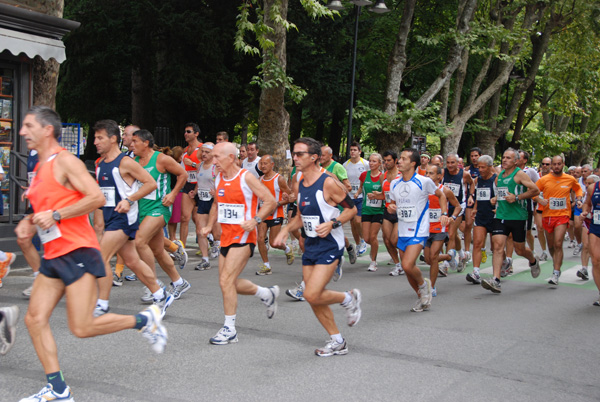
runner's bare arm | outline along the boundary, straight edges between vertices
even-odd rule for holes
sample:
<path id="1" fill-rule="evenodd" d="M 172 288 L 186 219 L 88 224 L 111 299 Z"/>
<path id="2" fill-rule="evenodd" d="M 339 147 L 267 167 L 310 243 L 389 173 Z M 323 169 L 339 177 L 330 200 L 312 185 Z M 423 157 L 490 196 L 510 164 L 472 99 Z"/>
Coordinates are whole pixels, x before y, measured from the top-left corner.
<path id="1" fill-rule="evenodd" d="M 245 178 L 247 184 L 253 192 L 263 203 L 256 215 L 263 221 L 276 207 L 276 201 L 266 186 L 265 186 L 255 177 L 251 173 L 246 173 Z M 244 221 L 239 225 L 246 231 L 250 231 L 257 227 L 257 223 L 254 218 Z"/>
<path id="2" fill-rule="evenodd" d="M 435 194 L 439 199 L 440 208 L 442 213 L 442 215 L 440 218 L 440 222 L 442 226 L 447 226 L 451 223 L 450 219 L 447 214 L 448 210 L 448 201 L 445 195 L 445 191 L 441 191 L 440 189 L 436 189 Z M 450 193 L 453 193 L 450 191 L 449 189 Z M 456 198 L 455 199 L 457 202 Z"/>
<path id="3" fill-rule="evenodd" d="M 207 224 L 201 229 L 201 236 L 205 237 L 212 232 L 212 229 L 217 220 L 218 214 L 218 203 L 215 198 L 210 211 Z"/>
<path id="4" fill-rule="evenodd" d="M 149 194 L 157 188 L 156 182 L 148 172 L 137 162 L 136 162 L 131 158 L 126 157 L 121 160 L 120 169 L 123 169 L 124 173 L 130 175 L 132 179 L 138 181 L 143 184 L 136 193 L 133 194 L 128 198 L 132 201 L 136 201 Z"/>
<path id="5" fill-rule="evenodd" d="M 352 199 L 350 197 L 343 189 L 336 185 L 334 180 L 328 178 L 324 181 L 323 190 L 323 194 L 325 201 L 334 206 L 341 205 L 344 209 L 341 214 L 336 219 L 343 224 L 349 221 L 357 214 L 357 210 Z M 333 221 L 325 222 L 317 226 L 316 231 L 319 237 L 325 237 L 332 231 Z"/>
<path id="6" fill-rule="evenodd" d="M 455 207 L 453 214 L 456 218 L 461 213 L 462 209 L 462 208 L 456 197 L 452 191 L 446 187 L 443 187 L 444 190 L 443 193 L 450 204 Z M 440 202 L 441 204 L 441 199 Z"/>
<path id="7" fill-rule="evenodd" d="M 538 187 L 524 171 L 520 171 L 514 176 L 515 183 L 525 186 L 528 190 L 521 194 L 517 195 L 510 193 L 505 197 L 505 200 L 510 203 L 534 197 L 538 195 L 540 191 Z"/>
<path id="8" fill-rule="evenodd" d="M 290 196 L 291 194 L 291 190 L 288 186 L 287 181 L 280 175 L 278 178 L 278 182 L 280 189 L 282 193 L 282 201 L 278 201 L 279 205 L 285 205 L 291 202 L 292 201 Z"/>

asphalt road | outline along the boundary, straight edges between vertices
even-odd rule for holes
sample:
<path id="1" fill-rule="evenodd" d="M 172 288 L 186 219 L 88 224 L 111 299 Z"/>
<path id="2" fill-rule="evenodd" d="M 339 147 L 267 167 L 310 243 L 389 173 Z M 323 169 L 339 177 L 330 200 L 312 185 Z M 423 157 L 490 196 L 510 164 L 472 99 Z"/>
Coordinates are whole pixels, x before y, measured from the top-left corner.
<path id="1" fill-rule="evenodd" d="M 515 260 L 515 274 L 503 282 L 502 294 L 498 295 L 466 282 L 464 275 L 473 268 L 470 264 L 464 273 L 454 273 L 438 280 L 438 294 L 428 312 L 410 313 L 416 298 L 405 277 L 389 277 L 388 255 L 382 250 L 380 254 L 380 270 L 367 273 L 368 258 L 362 256 L 355 265 L 346 264 L 342 280 L 329 286 L 336 290 L 360 289 L 363 294 L 362 319 L 355 328 L 347 328 L 343 307 L 332 306 L 336 319 L 350 350 L 348 355 L 320 358 L 314 355 L 314 349 L 324 345 L 329 337 L 317 321 L 307 303 L 294 301 L 283 293 L 301 279 L 301 259 L 288 267 L 282 252 L 271 252 L 274 273 L 269 276 L 255 276 L 260 259 L 257 252 L 242 275 L 264 286 L 278 285 L 282 288 L 277 315 L 271 321 L 266 318 L 265 308 L 256 297 L 240 296 L 237 323 L 239 343 L 225 346 L 209 345 L 208 340 L 223 324 L 223 311 L 217 269 L 193 271 L 200 258 L 193 256 L 182 274 L 192 285 L 192 289 L 170 307 L 165 322 L 169 332 L 169 342 L 164 355 L 154 355 L 146 340 L 133 330 L 89 339 L 77 339 L 68 331 L 64 300 L 56 308 L 51 323 L 58 344 L 61 367 L 77 401 L 206 401 L 221 400 L 268 401 L 368 401 L 390 400 L 443 401 L 599 401 L 600 352 L 595 337 L 600 331 L 600 307 L 591 306 L 599 293 L 592 284 L 566 278 L 558 287 L 549 286 L 545 280 L 552 274 L 551 262 L 542 263 L 542 275 L 533 281 L 521 261 Z M 45 377 L 22 320 L 28 302 L 19 293 L 33 281 L 26 270 L 17 270 L 6 279 L 0 294 L 0 305 L 17 304 L 21 309 L 17 343 L 8 355 L 0 358 L 0 401 L 16 401 L 37 391 L 45 384 Z M 126 282 L 122 288 L 112 288 L 111 312 L 133 315 L 145 306 L 139 301 L 143 286 L 138 282 Z M 565 267 L 576 270 L 579 259 L 566 249 Z"/>

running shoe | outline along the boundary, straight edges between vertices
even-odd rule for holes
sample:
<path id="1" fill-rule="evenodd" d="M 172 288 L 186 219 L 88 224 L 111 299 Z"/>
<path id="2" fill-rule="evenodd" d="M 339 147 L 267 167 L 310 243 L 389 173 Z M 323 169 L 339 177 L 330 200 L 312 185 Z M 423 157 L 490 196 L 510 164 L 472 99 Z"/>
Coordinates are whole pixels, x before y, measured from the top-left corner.
<path id="1" fill-rule="evenodd" d="M 295 257 L 292 249 L 290 248 L 289 252 L 285 253 L 288 265 L 292 265 L 294 261 Z"/>
<path id="2" fill-rule="evenodd" d="M 568 247 L 569 248 L 573 248 L 577 246 L 577 244 L 575 240 L 570 240 Z"/>
<path id="3" fill-rule="evenodd" d="M 142 302 L 148 303 L 152 303 L 154 300 L 154 298 L 152 293 L 145 285 L 144 288 L 144 293 L 142 297 L 141 298 Z M 160 287 L 165 288 L 165 287 L 164 283 L 160 280 L 157 281 L 157 282 Z"/>
<path id="4" fill-rule="evenodd" d="M 195 255 L 201 257 L 202 259 L 203 255 L 202 252 L 203 251 L 199 250 L 195 253 Z"/>
<path id="5" fill-rule="evenodd" d="M 202 271 L 211 269 L 211 267 L 209 261 L 203 260 L 195 267 L 195 271 L 196 270 Z"/>
<path id="6" fill-rule="evenodd" d="M 268 252 L 270 249 L 269 239 L 268 234 L 266 237 L 265 235 L 264 243 Z"/>
<path id="7" fill-rule="evenodd" d="M 164 294 L 162 299 L 158 300 L 154 300 L 153 304 L 159 307 L 162 315 L 163 318 L 169 306 L 173 303 L 174 299 L 173 295 L 166 290 L 167 289 L 163 287 Z"/>
<path id="8" fill-rule="evenodd" d="M 580 255 L 581 252 L 583 247 L 583 244 L 579 244 L 575 246 L 573 252 L 573 256 L 577 256 Z"/>
<path id="9" fill-rule="evenodd" d="M 130 281 L 137 281 L 138 279 L 135 273 L 134 273 L 130 275 L 126 275 L 125 278 L 125 280 Z"/>
<path id="10" fill-rule="evenodd" d="M 212 245 L 209 252 L 210 254 L 210 258 L 213 259 L 217 259 L 219 256 L 220 251 L 220 247 L 216 246 Z"/>
<path id="11" fill-rule="evenodd" d="M 123 285 L 123 275 L 118 275 L 117 273 L 113 273 L 113 286 L 119 287 Z"/>
<path id="12" fill-rule="evenodd" d="M 536 257 L 534 264 L 530 264 L 531 274 L 531 275 L 533 278 L 537 278 L 540 274 L 541 271 L 540 266 L 539 259 Z"/>
<path id="13" fill-rule="evenodd" d="M 209 343 L 215 345 L 224 345 L 232 343 L 236 343 L 240 340 L 237 337 L 237 332 L 232 330 L 227 326 L 223 326 L 217 333 L 214 337 L 210 338 Z"/>
<path id="14" fill-rule="evenodd" d="M 394 268 L 390 271 L 389 275 L 392 276 L 397 276 L 404 275 L 405 273 L 400 262 L 397 264 L 396 264 Z"/>
<path id="15" fill-rule="evenodd" d="M 108 307 L 105 309 L 103 309 L 100 305 L 96 305 L 95 310 L 94 308 L 93 316 L 97 318 L 109 312 L 110 308 Z"/>
<path id="16" fill-rule="evenodd" d="M 421 299 L 419 297 L 416 302 L 414 307 L 412 307 L 410 311 L 413 312 L 423 312 L 424 310 L 424 309 L 421 303 Z"/>
<path id="17" fill-rule="evenodd" d="M 73 402 L 74 400 L 69 386 L 60 394 L 54 391 L 52 385 L 49 383 L 38 393 L 26 398 L 21 399 L 20 402 L 39 402 L 52 401 L 69 402 Z"/>
<path id="18" fill-rule="evenodd" d="M 365 254 L 367 250 L 367 245 L 363 238 L 361 240 L 357 248 L 357 256 L 361 256 Z"/>
<path id="19" fill-rule="evenodd" d="M 586 281 L 589 280 L 589 276 L 588 272 L 586 268 L 582 267 L 581 269 L 577 271 L 577 277 L 581 278 L 581 279 Z"/>
<path id="20" fill-rule="evenodd" d="M 560 273 L 558 274 L 554 272 L 553 271 L 552 277 L 548 280 L 548 284 L 557 286 L 559 282 Z"/>
<path id="21" fill-rule="evenodd" d="M 447 277 L 448 273 L 449 265 L 450 265 L 447 261 L 443 261 L 440 265 L 439 263 L 438 269 L 439 275 L 442 277 Z"/>
<path id="22" fill-rule="evenodd" d="M 16 325 L 18 321 L 19 311 L 19 307 L 17 305 L 0 308 L 0 317 L 2 318 L 0 321 L 0 355 L 4 355 L 7 354 L 14 344 L 16 335 Z"/>
<path id="23" fill-rule="evenodd" d="M 154 351 L 159 354 L 163 352 L 166 346 L 168 338 L 168 334 L 166 329 L 162 324 L 163 315 L 160 309 L 157 305 L 150 306 L 140 313 L 147 317 L 147 324 L 139 332 L 147 339 L 148 339 Z"/>
<path id="24" fill-rule="evenodd" d="M 466 262 L 465 264 L 469 264 L 467 263 L 472 262 L 472 255 L 470 251 L 465 251 L 465 258 L 464 258 Z"/>
<path id="25" fill-rule="evenodd" d="M 356 325 L 359 321 L 362 313 L 360 305 L 362 300 L 361 292 L 357 289 L 350 290 L 351 299 L 346 306 L 342 306 L 346 309 L 346 313 L 348 324 L 351 327 Z"/>
<path id="26" fill-rule="evenodd" d="M 479 274 L 474 273 L 470 273 L 466 275 L 466 280 L 471 283 L 476 284 L 481 284 L 481 278 Z"/>
<path id="27" fill-rule="evenodd" d="M 299 241 L 297 240 L 292 240 L 291 244 L 292 244 L 291 248 L 295 254 L 300 254 L 301 250 L 299 245 Z"/>
<path id="28" fill-rule="evenodd" d="M 482 263 L 486 263 L 487 262 L 487 258 L 488 258 L 486 249 L 485 248 L 481 250 L 482 259 L 481 260 Z"/>
<path id="29" fill-rule="evenodd" d="M 297 284 L 296 288 L 286 290 L 286 294 L 290 297 L 298 301 L 305 301 L 303 294 L 304 289 L 302 285 L 301 284 Z"/>
<path id="30" fill-rule="evenodd" d="M 350 264 L 355 264 L 355 263 L 357 259 L 357 255 L 355 247 L 351 243 L 347 248 L 349 259 Z"/>
<path id="31" fill-rule="evenodd" d="M 481 284 L 483 288 L 491 291 L 494 293 L 501 293 L 501 286 L 500 282 L 492 278 L 487 278 L 482 280 Z"/>
<path id="32" fill-rule="evenodd" d="M 432 298 L 433 297 L 437 297 L 437 291 L 435 287 L 433 287 L 431 291 Z"/>
<path id="33" fill-rule="evenodd" d="M 173 296 L 174 300 L 178 300 L 182 295 L 184 293 L 190 289 L 191 287 L 190 283 L 186 280 L 182 278 L 183 279 L 183 283 L 179 285 L 175 286 L 171 281 L 171 292 Z"/>
<path id="34" fill-rule="evenodd" d="M 323 348 L 319 348 L 315 350 L 315 355 L 322 357 L 327 357 L 335 355 L 344 355 L 348 353 L 347 343 L 344 339 L 342 343 L 332 340 L 329 340 Z"/>
<path id="35" fill-rule="evenodd" d="M 456 250 L 450 250 L 449 254 L 451 258 L 449 262 L 449 268 L 453 270 L 456 270 L 459 262 L 458 254 L 457 254 Z"/>
<path id="36" fill-rule="evenodd" d="M 592 304 L 595 306 L 600 306 L 600 299 L 599 299 Z"/>
<path id="37" fill-rule="evenodd" d="M 539 259 L 541 261 L 547 261 L 549 256 L 548 255 L 546 251 L 544 250 L 540 256 Z"/>
<path id="38" fill-rule="evenodd" d="M 208 241 L 210 247 L 213 247 L 214 243 L 214 237 L 212 233 L 209 233 L 207 237 L 207 241 Z"/>
<path id="39" fill-rule="evenodd" d="M 424 281 L 426 285 L 425 288 L 419 288 L 418 292 L 419 294 L 421 304 L 424 310 L 428 309 L 430 307 L 432 299 L 432 295 L 431 288 L 432 290 L 431 282 L 429 278 L 424 278 Z"/>
<path id="40" fill-rule="evenodd" d="M 271 297 L 267 299 L 261 299 L 263 303 L 267 306 L 267 318 L 272 319 L 276 313 L 278 305 L 277 304 L 277 299 L 279 295 L 280 291 L 279 286 L 276 285 L 268 288 L 269 289 L 271 293 Z"/>
<path id="41" fill-rule="evenodd" d="M 22 295 L 27 298 L 30 298 L 33 287 L 33 285 L 30 286 L 24 290 L 23 289 Z"/>
<path id="42" fill-rule="evenodd" d="M 502 262 L 501 269 L 500 277 L 505 277 L 509 275 L 510 271 L 510 267 L 512 266 L 512 258 L 508 257 Z"/>
<path id="43" fill-rule="evenodd" d="M 372 260 L 367 270 L 368 271 L 372 272 L 376 272 L 378 268 L 377 266 L 377 262 Z"/>
<path id="44" fill-rule="evenodd" d="M 340 280 L 343 274 L 343 268 L 344 258 L 345 257 L 341 256 L 335 269 L 333 275 L 333 281 L 336 282 Z"/>
<path id="45" fill-rule="evenodd" d="M 6 277 L 9 273 L 11 268 L 11 264 L 15 262 L 16 256 L 14 253 L 7 252 L 6 255 L 6 260 L 2 262 L 0 262 L 0 284 L 2 279 Z"/>
<path id="46" fill-rule="evenodd" d="M 461 258 L 459 256 L 459 261 L 456 268 L 457 272 L 463 272 L 466 267 L 467 264 L 466 255 Z"/>
<path id="47" fill-rule="evenodd" d="M 259 268 L 259 270 L 255 272 L 256 275 L 260 275 L 262 276 L 267 275 L 271 275 L 272 274 L 272 270 L 264 264 L 262 264 Z"/>
<path id="48" fill-rule="evenodd" d="M 419 261 L 421 262 L 425 262 L 425 259 L 424 254 L 421 253 L 419 256 Z"/>
<path id="49" fill-rule="evenodd" d="M 179 267 L 180 269 L 184 269 L 188 261 L 188 255 L 185 249 L 181 240 L 176 240 L 172 242 L 175 243 L 178 247 L 178 248 L 172 255 L 174 259 L 174 260 Z"/>

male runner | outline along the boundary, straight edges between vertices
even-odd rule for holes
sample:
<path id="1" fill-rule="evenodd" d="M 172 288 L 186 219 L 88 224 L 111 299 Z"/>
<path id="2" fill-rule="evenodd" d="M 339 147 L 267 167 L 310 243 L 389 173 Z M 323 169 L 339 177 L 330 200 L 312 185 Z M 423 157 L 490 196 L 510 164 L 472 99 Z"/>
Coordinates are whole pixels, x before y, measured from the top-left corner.
<path id="1" fill-rule="evenodd" d="M 266 186 L 270 193 L 275 199 L 277 207 L 263 222 L 258 225 L 258 238 L 257 242 L 259 251 L 263 264 L 256 273 L 258 275 L 270 275 L 272 272 L 268 256 L 268 251 L 265 240 L 269 231 L 270 246 L 285 251 L 288 266 L 292 264 L 295 258 L 292 250 L 286 243 L 282 246 L 274 245 L 273 240 L 279 233 L 283 224 L 284 214 L 284 207 L 288 202 L 291 192 L 284 177 L 273 170 L 274 166 L 274 158 L 270 155 L 264 155 L 259 162 L 259 168 L 263 173 L 260 179 L 261 183 Z M 284 193 L 288 195 L 284 200 Z"/>
<path id="2" fill-rule="evenodd" d="M 409 283 L 419 298 L 411 311 L 420 312 L 429 309 L 432 297 L 431 282 L 429 278 L 424 278 L 420 270 L 416 265 L 417 259 L 422 250 L 429 235 L 429 222 L 428 203 L 430 194 L 434 194 L 438 197 L 441 211 L 440 222 L 442 226 L 448 226 L 449 222 L 447 207 L 447 200 L 443 193 L 430 178 L 415 174 L 420 159 L 418 151 L 414 149 L 404 149 L 399 159 L 399 168 L 402 178 L 394 182 L 390 194 L 390 204 L 387 210 L 391 213 L 396 213 L 398 217 L 398 239 L 397 246 L 400 251 L 401 262 Z"/>
<path id="3" fill-rule="evenodd" d="M 492 226 L 493 270 L 493 278 L 482 279 L 481 286 L 495 293 L 501 293 L 500 274 L 504 257 L 504 251 L 509 234 L 513 235 L 514 248 L 518 255 L 525 257 L 529 262 L 532 277 L 537 278 L 540 273 L 539 261 L 525 244 L 527 211 L 526 199 L 539 195 L 539 191 L 527 174 L 519 169 L 516 164 L 520 153 L 509 147 L 504 153 L 502 159 L 502 170 L 496 179 L 496 214 Z"/>
<path id="4" fill-rule="evenodd" d="M 326 357 L 334 355 L 343 355 L 348 353 L 347 343 L 338 330 L 330 305 L 338 302 L 345 308 L 349 326 L 357 325 L 361 317 L 361 293 L 357 288 L 347 292 L 337 292 L 326 289 L 326 285 L 330 281 L 343 254 L 344 246 L 344 238 L 342 224 L 349 221 L 356 213 L 356 208 L 352 199 L 334 179 L 320 171 L 318 163 L 321 155 L 320 144 L 314 139 L 306 137 L 298 139 L 294 144 L 293 155 L 295 166 L 303 175 L 298 187 L 298 214 L 287 226 L 283 228 L 275 240 L 275 244 L 284 245 L 290 231 L 303 226 L 305 237 L 305 252 L 302 258 L 304 280 L 305 284 L 304 296 L 321 324 L 332 338 L 324 347 L 314 350 L 317 356 Z M 343 212 L 339 212 L 338 205 L 343 206 Z"/>
<path id="5" fill-rule="evenodd" d="M 536 183 L 538 188 L 544 194 L 544 198 L 538 201 L 543 207 L 542 218 L 549 250 L 553 260 L 553 274 L 548 283 L 552 285 L 558 285 L 564 253 L 563 248 L 563 243 L 568 224 L 571 214 L 571 203 L 570 198 L 571 190 L 575 192 L 577 202 L 581 202 L 581 198 L 583 193 L 578 181 L 573 176 L 563 173 L 564 165 L 564 160 L 561 155 L 557 155 L 552 158 L 551 173 L 543 177 Z"/>
<path id="6" fill-rule="evenodd" d="M 97 122 L 93 128 L 95 135 L 95 145 L 100 156 L 96 169 L 96 179 L 106 200 L 101 212 L 103 217 L 105 230 L 100 242 L 100 248 L 106 271 L 106 276 L 98 279 L 99 295 L 94 315 L 100 316 L 109 312 L 109 298 L 112 285 L 112 271 L 110 262 L 118 251 L 124 262 L 149 289 L 153 295 L 154 302 L 162 309 L 168 302 L 166 292 L 158 285 L 155 272 L 145 263 L 141 260 L 136 250 L 134 240 L 139 227 L 138 216 L 138 200 L 156 190 L 156 182 L 141 166 L 119 149 L 120 131 L 117 123 L 112 120 L 102 120 Z"/>
<path id="7" fill-rule="evenodd" d="M 257 296 L 267 308 L 267 316 L 270 320 L 276 313 L 279 287 L 275 286 L 267 288 L 258 286 L 246 279 L 239 279 L 240 274 L 253 254 L 256 241 L 256 228 L 276 206 L 275 200 L 266 187 L 248 171 L 236 165 L 236 147 L 231 143 L 225 142 L 216 145 L 213 151 L 213 161 L 220 173 L 215 180 L 216 192 L 215 201 L 210 211 L 208 223 L 201 231 L 202 236 L 208 236 L 217 220 L 221 225 L 222 231 L 219 264 L 219 282 L 222 292 L 225 317 L 224 326 L 208 341 L 215 346 L 238 342 L 236 327 L 237 294 Z M 258 210 L 258 198 L 263 201 L 262 207 Z"/>
<path id="8" fill-rule="evenodd" d="M 361 222 L 363 199 L 363 194 L 358 192 L 360 184 L 360 177 L 362 173 L 369 170 L 369 163 L 361 157 L 361 147 L 359 142 L 353 142 L 350 147 L 350 159 L 343 164 L 343 166 L 346 170 L 348 179 L 351 186 L 350 197 L 354 199 L 355 204 L 357 208 L 357 213 L 351 221 L 351 229 L 353 237 L 359 249 L 366 243 L 363 238 Z"/>
<path id="9" fill-rule="evenodd" d="M 197 194 L 194 190 L 197 182 L 196 173 L 200 161 L 197 156 L 202 144 L 199 140 L 200 130 L 199 126 L 195 123 L 189 123 L 185 125 L 184 138 L 188 145 L 184 150 L 182 164 L 187 174 L 187 181 L 181 190 L 185 194 L 182 198 L 181 210 L 180 233 L 180 238 L 185 248 L 189 232 L 189 225 L 190 219 L 194 218 L 194 222 L 197 226 L 196 218 Z"/>
<path id="10" fill-rule="evenodd" d="M 49 325 L 50 316 L 62 297 L 66 294 L 66 310 L 69 327 L 74 335 L 81 338 L 101 335 L 132 328 L 138 329 L 151 343 L 155 352 L 160 353 L 164 350 L 167 340 L 167 331 L 161 323 L 160 309 L 155 305 L 134 316 L 107 314 L 97 318 L 93 316 L 97 294 L 97 279 L 106 274 L 95 233 L 88 220 L 88 214 L 104 205 L 105 199 L 100 189 L 81 161 L 59 145 L 58 139 L 62 132 L 61 120 L 58 114 L 48 107 L 36 106 L 27 112 L 19 134 L 24 138 L 29 149 L 36 149 L 39 153 L 39 164 L 27 195 L 35 212 L 21 220 L 15 231 L 18 238 L 32 239 L 36 229 L 45 248 L 39 274 L 35 280 L 25 320 L 34 347 L 46 374 L 48 383 L 40 392 L 20 401 L 27 402 L 54 400 L 73 401 L 71 391 L 66 384 L 58 363 L 57 346 Z"/>
<path id="11" fill-rule="evenodd" d="M 250 142 L 246 147 L 247 157 L 242 162 L 242 168 L 248 171 L 258 179 L 262 174 L 258 166 L 258 164 L 261 159 L 258 155 L 259 150 L 258 146 L 256 142 Z"/>
<path id="12" fill-rule="evenodd" d="M 464 235 L 464 249 L 468 257 L 467 261 L 471 260 L 470 252 L 474 219 L 474 210 L 473 212 L 474 202 L 466 207 L 464 214 L 464 219 L 460 229 Z M 467 188 L 468 194 L 474 194 L 471 187 L 476 185 L 477 178 L 479 177 L 478 163 L 478 159 L 481 155 L 481 148 L 475 147 L 471 148 L 469 157 L 472 164 L 468 166 L 466 170 L 474 182 Z"/>
<path id="13" fill-rule="evenodd" d="M 541 199 L 543 199 L 543 192 L 540 192 L 539 196 L 532 199 L 537 203 L 536 210 L 534 216 L 534 221 L 536 226 L 539 244 L 542 249 L 542 253 L 539 257 L 539 261 L 547 261 L 548 258 L 546 236 L 546 233 L 543 227 L 542 218 L 543 207 L 539 201 Z M 551 169 L 551 158 L 546 157 L 541 160 L 541 166 L 539 174 L 541 178 L 542 177 L 550 173 Z"/>
<path id="14" fill-rule="evenodd" d="M 190 289 L 191 285 L 179 275 L 173 261 L 164 247 L 164 233 L 163 228 L 167 225 L 171 215 L 171 207 L 178 193 L 183 187 L 186 182 L 187 176 L 186 171 L 172 158 L 160 152 L 153 150 L 154 138 L 149 131 L 143 129 L 137 131 L 133 134 L 132 145 L 136 156 L 135 160 L 153 177 L 157 184 L 157 189 L 138 201 L 139 209 L 139 229 L 136 235 L 135 242 L 137 250 L 140 256 L 149 267 L 155 269 L 154 257 L 171 280 L 171 292 L 175 300 L 179 299 L 183 293 Z M 146 302 L 152 301 L 153 295 L 149 290 L 141 299 Z M 176 184 L 172 190 L 170 184 L 171 178 L 169 173 L 177 176 Z M 166 310 L 168 304 L 162 309 Z"/>

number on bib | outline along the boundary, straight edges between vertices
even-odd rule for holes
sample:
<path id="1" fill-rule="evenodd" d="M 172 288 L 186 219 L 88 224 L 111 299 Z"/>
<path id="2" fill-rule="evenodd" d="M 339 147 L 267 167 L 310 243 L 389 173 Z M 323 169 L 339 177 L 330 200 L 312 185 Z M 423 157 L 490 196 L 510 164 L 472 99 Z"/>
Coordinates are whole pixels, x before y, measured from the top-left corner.
<path id="1" fill-rule="evenodd" d="M 416 206 L 412 205 L 408 205 L 402 206 L 397 205 L 397 215 L 399 220 L 406 222 L 414 222 L 418 220 L 417 211 Z"/>
<path id="2" fill-rule="evenodd" d="M 200 200 L 205 201 L 210 201 L 212 197 L 210 193 L 210 190 L 206 189 L 198 189 L 198 195 Z"/>
<path id="3" fill-rule="evenodd" d="M 441 213 L 441 209 L 429 209 L 429 215 L 430 223 L 435 223 L 440 222 Z"/>
<path id="4" fill-rule="evenodd" d="M 314 238 L 318 237 L 318 235 L 316 231 L 316 227 L 320 224 L 320 217 L 318 216 L 306 216 L 302 215 L 303 226 L 305 232 L 308 237 Z"/>
<path id="5" fill-rule="evenodd" d="M 391 192 L 387 191 L 385 193 L 385 198 L 386 204 L 389 204 L 391 201 L 390 193 Z"/>
<path id="6" fill-rule="evenodd" d="M 196 177 L 197 172 L 195 171 L 187 171 L 188 175 L 188 177 L 187 181 L 193 183 L 197 182 L 197 175 Z"/>
<path id="7" fill-rule="evenodd" d="M 115 193 L 115 188 L 113 187 L 100 187 L 101 190 L 105 198 L 105 203 L 104 207 L 114 207 L 116 206 Z"/>
<path id="8" fill-rule="evenodd" d="M 566 209 L 566 198 L 564 197 L 556 198 L 558 197 L 551 197 L 549 200 L 548 205 L 550 209 L 555 210 L 559 210 Z"/>
<path id="9" fill-rule="evenodd" d="M 480 201 L 489 201 L 491 198 L 491 189 L 489 188 L 477 188 L 477 200 Z"/>
<path id="10" fill-rule="evenodd" d="M 452 191 L 456 198 L 457 196 L 458 198 L 460 191 L 460 185 L 455 183 L 445 183 L 444 185 Z"/>
<path id="11" fill-rule="evenodd" d="M 37 232 L 42 244 L 45 244 L 51 241 L 61 237 L 62 234 L 61 234 L 60 230 L 56 224 L 54 224 L 48 229 L 44 230 L 40 228 L 40 227 L 36 225 Z"/>
<path id="12" fill-rule="evenodd" d="M 371 199 L 367 198 L 366 205 L 369 207 L 377 208 L 382 206 L 382 200 L 376 199 Z"/>
<path id="13" fill-rule="evenodd" d="M 226 224 L 239 224 L 243 222 L 244 218 L 245 207 L 244 204 L 238 204 L 218 203 L 218 222 Z"/>
<path id="14" fill-rule="evenodd" d="M 498 187 L 497 190 L 497 200 L 500 201 L 505 201 L 507 195 L 509 194 L 508 187 Z"/>

